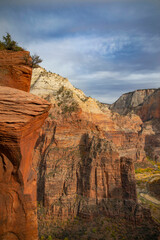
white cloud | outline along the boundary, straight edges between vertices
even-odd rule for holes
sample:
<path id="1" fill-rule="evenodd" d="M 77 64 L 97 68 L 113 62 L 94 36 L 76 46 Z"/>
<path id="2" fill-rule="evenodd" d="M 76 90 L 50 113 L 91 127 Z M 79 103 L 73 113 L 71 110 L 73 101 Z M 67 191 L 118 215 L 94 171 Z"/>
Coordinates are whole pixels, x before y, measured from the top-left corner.
<path id="1" fill-rule="evenodd" d="M 126 68 L 128 67 L 121 69 L 114 64 L 110 66 L 103 58 L 104 53 L 107 49 L 108 56 L 113 55 L 127 44 L 130 38 L 125 37 L 118 37 L 114 38 L 112 37 L 107 38 L 99 37 L 81 37 L 58 39 L 53 39 L 49 41 L 34 42 L 28 46 L 32 53 L 37 53 L 43 60 L 42 66 L 51 71 L 59 74 L 65 77 L 69 78 L 70 82 L 75 86 L 83 90 L 86 94 L 98 99 L 103 102 L 111 103 L 115 101 L 122 93 L 135 90 L 138 88 L 154 88 L 159 87 L 160 79 L 160 71 L 156 72 L 142 71 L 134 72 Z M 97 70 L 97 65 L 101 66 L 102 70 Z"/>
<path id="2" fill-rule="evenodd" d="M 31 43 L 26 46 L 31 52 L 39 54 L 44 60 L 43 64 L 48 69 L 52 71 L 56 71 L 63 75 L 68 76 L 79 73 L 79 70 L 87 72 L 91 65 L 94 65 L 97 60 L 97 65 L 100 64 L 98 61 L 104 61 L 104 57 L 107 58 L 107 57 L 112 58 L 116 52 L 123 48 L 129 41 L 126 36 L 118 37 L 106 37 L 86 36 L 88 37 L 80 36 L 75 37 L 60 38 L 53 38 L 52 40 L 48 40 L 36 42 Z"/>

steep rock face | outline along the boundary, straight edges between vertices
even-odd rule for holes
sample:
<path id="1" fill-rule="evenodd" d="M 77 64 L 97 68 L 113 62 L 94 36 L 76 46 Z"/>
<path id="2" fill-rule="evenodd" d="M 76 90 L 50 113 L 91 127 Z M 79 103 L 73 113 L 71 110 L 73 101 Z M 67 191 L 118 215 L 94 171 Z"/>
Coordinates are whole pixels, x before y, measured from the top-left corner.
<path id="1" fill-rule="evenodd" d="M 120 157 L 116 149 L 114 144 L 106 140 L 94 126 L 85 125 L 84 128 L 80 128 L 79 124 L 72 122 L 72 131 L 67 122 L 62 126 L 59 126 L 54 122 L 48 119 L 36 144 L 35 151 L 34 160 L 37 160 L 38 176 L 38 201 L 43 203 L 45 207 L 49 208 L 54 216 L 63 217 L 63 219 L 68 217 L 79 216 L 88 217 L 99 213 L 111 216 L 127 216 L 134 213 L 136 206 L 136 193 L 134 177 L 134 169 L 132 160 L 130 158 Z M 130 206 L 130 211 L 126 210 L 128 205 Z M 126 207 L 123 204 L 123 200 L 125 200 Z"/>
<path id="2" fill-rule="evenodd" d="M 0 85 L 2 86 L 6 86 L 18 89 L 29 92 L 30 88 L 30 84 L 32 71 L 31 64 L 32 59 L 31 58 L 29 52 L 25 51 L 21 51 L 15 52 L 4 50 L 5 51 L 0 51 Z"/>
<path id="3" fill-rule="evenodd" d="M 144 122 L 153 119 L 160 119 L 160 88 L 158 89 L 157 89 L 143 101 L 141 105 L 137 107 L 136 112 L 141 118 Z"/>
<path id="4" fill-rule="evenodd" d="M 137 161 L 141 161 L 145 158 L 145 154 L 143 149 L 144 145 L 144 137 L 141 133 L 141 126 L 142 122 L 140 118 L 136 115 L 132 114 L 123 117 L 116 113 L 112 113 L 108 108 L 94 99 L 90 97 L 86 97 L 84 93 L 81 90 L 74 88 L 68 80 L 56 74 L 48 72 L 42 68 L 38 68 L 33 70 L 31 89 L 32 93 L 46 99 L 52 103 L 54 107 L 54 110 L 50 111 L 50 117 L 54 119 L 59 125 L 65 118 L 69 125 L 74 124 L 72 118 L 76 116 L 76 122 L 79 121 L 79 125 L 83 127 L 83 123 L 93 125 L 102 132 L 106 139 L 113 142 L 118 149 L 120 156 L 130 157 Z M 80 122 L 84 122 L 81 124 Z"/>
<path id="5" fill-rule="evenodd" d="M 138 115 L 139 115 L 143 122 L 142 127 L 142 135 L 145 136 L 145 147 L 144 147 L 147 155 L 154 160 L 159 160 L 160 162 L 160 89 L 147 89 L 145 90 L 139 90 L 131 93 L 127 93 L 123 95 L 113 104 L 109 107 L 115 112 L 117 112 L 124 115 L 128 113 L 133 112 Z M 139 101 L 136 100 L 139 99 Z"/>
<path id="6" fill-rule="evenodd" d="M 32 154 L 33 148 L 39 133 L 39 130 L 48 114 L 50 104 L 44 100 L 23 91 L 12 88 L 0 86 L 0 91 L 0 239 L 5 240 L 34 240 L 38 238 L 37 229 L 36 204 L 36 174 L 32 167 Z"/>
<path id="7" fill-rule="evenodd" d="M 158 160 L 160 163 L 160 89 L 157 89 L 153 94 L 149 96 L 143 104 L 137 107 L 136 111 L 139 116 L 140 116 L 144 123 L 143 124 L 143 132 L 146 136 L 145 137 L 145 149 L 146 153 L 149 157 L 157 162 Z"/>
<path id="8" fill-rule="evenodd" d="M 34 161 L 38 174 L 38 201 L 43 203 L 47 207 L 57 216 L 64 217 L 80 215 L 87 216 L 91 214 L 98 214 L 99 211 L 108 215 L 115 216 L 115 215 L 128 217 L 126 216 L 141 218 L 143 214 L 140 210 L 136 202 L 136 194 L 134 176 L 134 169 L 132 161 L 141 161 L 145 158 L 144 147 L 144 138 L 141 132 L 141 127 L 142 121 L 137 115 L 131 114 L 127 116 L 121 116 L 117 113 L 113 113 L 108 108 L 97 101 L 91 98 L 86 97 L 83 92 L 75 88 L 65 79 L 56 74 L 47 73 L 44 69 L 40 68 L 33 71 L 31 92 L 45 98 L 52 103 L 53 107 L 50 111 L 50 114 L 36 143 L 34 157 Z"/>
<path id="9" fill-rule="evenodd" d="M 109 108 L 115 112 L 116 112 L 120 114 L 124 114 L 124 115 L 130 112 L 139 105 L 143 103 L 147 97 L 154 93 L 155 89 L 145 89 L 141 90 L 138 90 L 131 92 L 123 94 L 117 101 L 109 106 Z"/>

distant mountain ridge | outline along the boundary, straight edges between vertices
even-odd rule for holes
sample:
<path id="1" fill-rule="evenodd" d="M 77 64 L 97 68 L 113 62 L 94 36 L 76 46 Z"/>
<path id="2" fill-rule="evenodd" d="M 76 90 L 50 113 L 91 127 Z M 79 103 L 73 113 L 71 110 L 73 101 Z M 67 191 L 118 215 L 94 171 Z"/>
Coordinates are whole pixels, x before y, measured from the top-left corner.
<path id="1" fill-rule="evenodd" d="M 149 96 L 153 94 L 156 90 L 157 89 L 142 89 L 131 92 L 125 93 L 121 96 L 120 96 L 118 100 L 109 106 L 109 108 L 113 111 L 124 115 L 135 109 L 135 108 L 144 103 Z"/>

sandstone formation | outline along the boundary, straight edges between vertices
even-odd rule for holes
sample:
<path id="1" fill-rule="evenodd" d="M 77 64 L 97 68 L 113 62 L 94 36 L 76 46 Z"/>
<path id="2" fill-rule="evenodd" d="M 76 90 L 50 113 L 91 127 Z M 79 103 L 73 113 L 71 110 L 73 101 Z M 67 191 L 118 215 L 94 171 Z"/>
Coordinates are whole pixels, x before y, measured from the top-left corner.
<path id="1" fill-rule="evenodd" d="M 139 115 L 143 122 L 142 127 L 142 135 L 145 136 L 145 144 L 144 148 L 147 155 L 147 156 L 156 161 L 160 161 L 160 89 L 148 89 L 144 90 L 138 90 L 134 92 L 130 93 L 127 93 L 121 96 L 115 103 L 110 106 L 110 109 L 115 112 L 125 115 L 131 112 L 134 112 L 135 114 Z"/>
<path id="2" fill-rule="evenodd" d="M 25 51 L 21 51 L 15 52 L 16 51 L 11 51 L 3 50 L 5 51 L 0 51 L 0 85 L 2 86 L 6 86 L 19 89 L 25 91 L 29 92 L 30 88 L 30 84 L 32 71 L 31 64 L 32 60 L 30 56 L 29 52 Z"/>
<path id="3" fill-rule="evenodd" d="M 36 193 L 36 173 L 32 167 L 32 153 L 34 145 L 39 133 L 39 130 L 44 122 L 45 118 L 47 117 L 50 104 L 46 101 L 26 92 L 12 88 L 0 86 L 0 91 L 0 239 L 5 240 L 33 240 L 37 239 Z"/>
<path id="4" fill-rule="evenodd" d="M 32 152 L 40 130 L 43 123 L 48 114 L 50 104 L 46 101 L 26 92 L 29 92 L 32 71 L 31 64 L 32 59 L 27 51 L 14 52 L 5 50 L 0 52 L 0 131 L 0 239 L 5 240 L 34 240 L 38 239 L 37 224 L 37 201 L 36 190 L 37 186 L 36 181 L 36 173 L 32 166 Z"/>
<path id="5" fill-rule="evenodd" d="M 78 216 L 88 217 L 93 215 L 97 215 L 105 214 L 109 216 L 118 216 L 124 217 L 133 221 L 140 221 L 145 218 L 143 209 L 137 204 L 137 200 L 134 176 L 134 170 L 133 161 L 141 161 L 145 158 L 144 145 L 144 137 L 141 133 L 141 127 L 142 121 L 139 116 L 132 114 L 125 116 L 121 116 L 117 113 L 113 113 L 107 106 L 91 98 L 86 97 L 82 91 L 73 87 L 67 79 L 53 73 L 48 73 L 43 67 L 33 70 L 31 92 L 40 96 L 46 99 L 52 103 L 52 107 L 35 146 L 34 158 L 35 167 L 38 173 L 38 201 L 50 210 L 54 216 L 63 218 Z M 146 218 L 150 219 L 150 214 L 146 211 Z"/>
<path id="6" fill-rule="evenodd" d="M 109 106 L 109 108 L 115 112 L 118 112 L 120 114 L 124 114 L 124 115 L 130 112 L 135 109 L 135 108 L 141 104 L 143 104 L 146 99 L 153 93 L 155 92 L 155 89 L 144 89 L 142 90 L 137 90 L 132 92 L 126 93 L 121 96 L 120 97 L 117 101 Z"/>
<path id="7" fill-rule="evenodd" d="M 64 124 L 64 120 L 70 126 L 78 122 L 81 128 L 85 128 L 84 132 L 86 131 L 87 125 L 91 128 L 97 129 L 108 141 L 112 141 L 116 146 L 121 157 L 131 157 L 135 161 L 141 161 L 145 158 L 144 145 L 144 137 L 141 133 L 141 127 L 142 121 L 136 114 L 131 114 L 127 116 L 121 117 L 120 115 L 109 110 L 107 106 L 95 100 L 90 97 L 86 97 L 84 93 L 80 90 L 72 86 L 68 79 L 62 77 L 57 74 L 51 73 L 42 68 L 38 68 L 33 70 L 32 80 L 31 87 L 31 93 L 39 96 L 51 102 L 54 108 L 50 112 L 50 118 L 54 118 L 54 120 L 58 125 Z"/>
<path id="8" fill-rule="evenodd" d="M 153 119 L 157 119 L 160 120 L 160 88 L 158 89 L 157 89 L 151 94 L 147 97 L 141 105 L 137 107 L 136 112 L 141 118 L 144 121 L 142 122 L 148 121 Z"/>

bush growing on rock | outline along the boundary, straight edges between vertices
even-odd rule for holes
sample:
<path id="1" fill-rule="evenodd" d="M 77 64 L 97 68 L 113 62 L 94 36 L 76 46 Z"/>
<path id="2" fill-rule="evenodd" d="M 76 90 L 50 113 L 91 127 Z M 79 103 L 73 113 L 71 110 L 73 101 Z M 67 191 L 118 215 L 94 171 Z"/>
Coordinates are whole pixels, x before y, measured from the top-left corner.
<path id="1" fill-rule="evenodd" d="M 6 33 L 6 36 L 3 36 L 3 41 L 0 41 L 0 50 L 4 50 L 17 51 L 24 51 L 24 49 L 22 47 L 18 46 L 18 43 L 16 41 L 12 40 L 12 38 L 10 34 L 8 33 Z M 35 54 L 31 56 L 32 60 L 31 65 L 33 69 L 34 68 L 35 68 L 39 66 L 38 64 L 42 62 L 42 59 L 37 55 Z M 24 61 L 25 59 L 26 64 L 30 64 L 29 62 L 29 58 L 28 55 L 26 56 L 24 56 Z"/>
<path id="2" fill-rule="evenodd" d="M 0 41 L 0 50 L 6 50 L 19 51 L 23 51 L 24 49 L 22 47 L 18 46 L 17 42 L 13 40 L 12 39 L 10 34 L 8 32 L 5 37 L 4 35 L 3 37 L 3 41 Z"/>
<path id="3" fill-rule="evenodd" d="M 39 63 L 43 62 L 42 61 L 42 59 L 37 55 L 35 54 L 31 56 L 32 60 L 32 67 L 35 68 L 39 66 Z"/>

